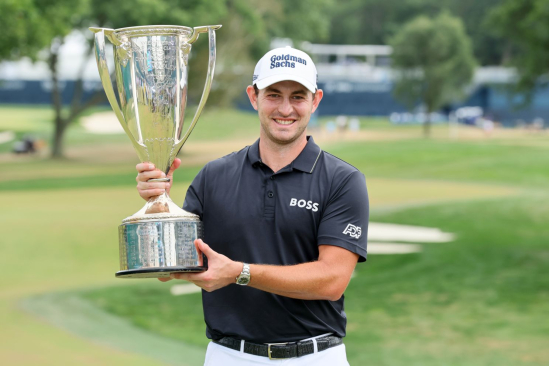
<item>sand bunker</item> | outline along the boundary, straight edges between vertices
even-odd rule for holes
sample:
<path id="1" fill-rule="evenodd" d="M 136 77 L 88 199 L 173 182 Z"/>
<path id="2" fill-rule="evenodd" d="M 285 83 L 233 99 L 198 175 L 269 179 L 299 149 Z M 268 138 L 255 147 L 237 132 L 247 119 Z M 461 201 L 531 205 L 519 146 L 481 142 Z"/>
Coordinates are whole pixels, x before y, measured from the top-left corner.
<path id="1" fill-rule="evenodd" d="M 105 112 L 100 112 L 81 118 L 81 123 L 85 130 L 90 133 L 97 134 L 120 134 L 124 133 L 124 131 L 118 120 L 116 116 L 113 112 L 107 111 Z"/>

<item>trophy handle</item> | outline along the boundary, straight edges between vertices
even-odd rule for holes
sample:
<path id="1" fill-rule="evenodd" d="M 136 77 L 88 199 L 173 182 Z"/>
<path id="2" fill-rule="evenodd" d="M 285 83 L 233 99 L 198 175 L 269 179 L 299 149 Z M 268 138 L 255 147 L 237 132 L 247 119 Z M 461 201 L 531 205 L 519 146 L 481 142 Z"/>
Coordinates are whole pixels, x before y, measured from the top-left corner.
<path id="1" fill-rule="evenodd" d="M 215 30 L 221 28 L 221 25 L 217 25 L 213 26 L 207 26 L 195 27 L 192 35 L 188 42 L 190 44 L 194 43 L 198 38 L 199 34 L 207 32 L 209 39 L 209 60 L 206 81 L 203 91 L 203 93 L 192 121 L 184 136 L 177 142 L 174 150 L 178 152 L 186 141 L 194 128 L 205 104 L 209 95 L 214 74 L 216 57 L 216 39 Z"/>
<path id="2" fill-rule="evenodd" d="M 111 80 L 105 53 L 105 36 L 115 45 L 120 45 L 121 43 L 114 35 L 114 30 L 106 28 L 99 28 L 89 27 L 90 30 L 95 33 L 95 54 L 101 81 L 108 100 L 113 110 L 124 130 L 132 142 L 136 150 L 140 151 L 143 147 L 134 139 L 132 134 L 127 125 L 125 118 L 117 101 Z"/>

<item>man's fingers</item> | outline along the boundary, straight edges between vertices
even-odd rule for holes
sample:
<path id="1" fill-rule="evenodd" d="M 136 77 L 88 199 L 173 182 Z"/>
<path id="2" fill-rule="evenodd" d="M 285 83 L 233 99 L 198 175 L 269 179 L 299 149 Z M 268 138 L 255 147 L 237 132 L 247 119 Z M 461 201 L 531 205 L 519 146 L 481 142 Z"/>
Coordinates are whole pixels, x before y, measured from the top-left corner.
<path id="1" fill-rule="evenodd" d="M 169 277 L 161 277 L 157 279 L 162 282 L 167 282 L 173 279 Z"/>
<path id="2" fill-rule="evenodd" d="M 178 273 L 171 273 L 170 276 L 172 279 L 176 279 L 190 281 L 191 283 L 194 279 L 194 274 L 192 273 L 184 273 L 180 272 Z"/>
<path id="3" fill-rule="evenodd" d="M 207 277 L 205 276 L 206 272 L 197 272 L 193 273 L 185 272 L 173 272 L 175 273 L 170 273 L 170 277 L 173 279 L 178 279 L 187 281 L 195 283 L 196 282 L 200 282 L 204 281 Z"/>
<path id="4" fill-rule="evenodd" d="M 185 273 L 170 273 L 170 277 L 173 279 L 186 280 Z"/>
<path id="5" fill-rule="evenodd" d="M 179 158 L 175 158 L 173 162 L 167 175 L 171 177 L 172 175 L 173 177 L 173 172 L 177 169 L 178 169 L 181 164 L 181 160 Z"/>
<path id="6" fill-rule="evenodd" d="M 170 275 L 172 279 L 184 280 L 189 282 L 200 288 L 209 292 L 215 290 L 215 284 L 209 282 L 202 277 L 204 277 L 202 273 L 171 273 Z"/>
<path id="7" fill-rule="evenodd" d="M 166 174 L 164 172 L 157 169 L 154 164 L 147 162 L 136 164 L 136 170 L 139 172 L 136 178 L 137 184 L 137 189 L 139 194 L 143 199 L 148 200 L 152 197 L 161 195 L 169 191 L 171 186 L 171 182 L 149 182 L 149 180 L 154 179 L 166 178 Z M 180 165 L 180 160 L 177 162 L 176 167 Z"/>
<path id="8" fill-rule="evenodd" d="M 209 247 L 210 246 L 205 243 L 204 243 L 202 239 L 196 239 L 194 243 L 198 250 L 208 257 L 217 254 L 214 250 Z"/>
<path id="9" fill-rule="evenodd" d="M 165 193 L 169 186 L 166 182 L 138 182 L 137 187 L 138 192 L 141 197 L 146 200 L 152 197 L 161 195 Z"/>
<path id="10" fill-rule="evenodd" d="M 136 170 L 141 173 L 142 172 L 155 170 L 155 168 L 154 164 L 147 162 L 143 162 L 136 165 Z"/>
<path id="11" fill-rule="evenodd" d="M 181 161 L 179 158 L 175 158 L 168 172 L 167 177 L 171 179 L 170 180 L 167 190 L 168 188 L 168 193 L 170 188 L 173 182 L 173 174 L 176 169 L 181 165 Z"/>
<path id="12" fill-rule="evenodd" d="M 160 182 L 138 181 L 137 186 L 138 190 L 142 190 L 159 189 L 165 189 L 169 188 L 169 183 L 167 182 Z"/>
<path id="13" fill-rule="evenodd" d="M 194 243 L 195 247 L 197 251 L 198 263 L 199 266 L 203 266 L 203 254 L 198 244 L 198 240 L 195 240 Z"/>
<path id="14" fill-rule="evenodd" d="M 151 190 L 139 191 L 140 196 L 144 199 L 147 200 L 148 200 L 152 197 L 159 196 L 165 193 L 165 190 L 163 189 L 153 189 Z"/>
<path id="15" fill-rule="evenodd" d="M 139 173 L 136 178 L 136 181 L 142 181 L 144 182 L 149 180 L 150 179 L 154 179 L 165 178 L 166 176 L 163 171 L 158 170 L 155 170 L 151 171 L 144 171 Z"/>

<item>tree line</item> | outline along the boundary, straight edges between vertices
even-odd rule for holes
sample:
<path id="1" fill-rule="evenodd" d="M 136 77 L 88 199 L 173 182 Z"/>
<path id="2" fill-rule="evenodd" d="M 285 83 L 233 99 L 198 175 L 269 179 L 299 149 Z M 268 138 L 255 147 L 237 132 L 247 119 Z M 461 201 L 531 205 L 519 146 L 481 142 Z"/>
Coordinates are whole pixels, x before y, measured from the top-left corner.
<path id="1" fill-rule="evenodd" d="M 224 57 L 216 75 L 216 86 L 210 97 L 216 105 L 230 104 L 249 82 L 249 74 L 242 71 L 252 69 L 255 62 L 268 48 L 271 37 L 284 37 L 297 41 L 339 44 L 390 44 L 394 46 L 393 64 L 399 71 L 400 83 L 395 90 L 397 96 L 411 104 L 421 102 L 430 110 L 434 110 L 458 95 L 463 85 L 470 80 L 475 65 L 516 65 L 522 76 L 520 85 L 531 86 L 546 72 L 549 47 L 543 47 L 549 40 L 545 13 L 549 12 L 549 0 L 344 0 L 281 0 L 275 1 L 246 0 L 0 0 L 0 23 L 4 26 L 0 41 L 0 60 L 15 59 L 26 57 L 36 60 L 40 51 L 44 49 L 52 80 L 52 105 L 55 112 L 52 157 L 63 157 L 63 139 L 67 128 L 89 107 L 106 99 L 102 90 L 88 100 L 82 100 L 83 79 L 78 77 L 72 103 L 62 106 L 58 78 L 58 56 L 65 36 L 75 29 L 86 30 L 89 26 L 116 28 L 153 24 L 178 24 L 191 26 L 224 24 L 218 35 L 218 54 Z M 188 83 L 199 85 L 203 80 L 207 63 L 207 41 L 194 44 Z M 202 89 L 190 90 L 189 98 L 197 100 Z M 93 51 L 92 36 L 89 32 L 88 53 Z"/>

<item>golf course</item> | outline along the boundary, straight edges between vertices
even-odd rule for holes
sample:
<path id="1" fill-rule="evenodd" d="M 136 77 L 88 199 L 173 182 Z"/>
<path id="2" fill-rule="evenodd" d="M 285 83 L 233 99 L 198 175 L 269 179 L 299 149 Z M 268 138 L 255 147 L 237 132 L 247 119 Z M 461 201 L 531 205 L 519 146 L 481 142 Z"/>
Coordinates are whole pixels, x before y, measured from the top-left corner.
<path id="1" fill-rule="evenodd" d="M 393 125 L 385 118 L 360 118 L 360 131 L 336 131 L 330 134 L 322 126 L 332 118 L 321 117 L 318 129 L 309 131 L 322 148 L 357 167 L 365 175 L 368 187 L 372 222 L 431 227 L 453 234 L 453 241 L 441 243 L 419 243 L 421 250 L 411 254 L 369 255 L 366 263 L 360 263 L 344 295 L 348 322 L 345 342 L 351 366 L 548 366 L 549 360 L 549 132 L 497 128 L 490 137 L 475 127 L 461 126 L 451 131 L 446 124 L 433 126 L 431 139 L 422 138 L 421 125 Z M 114 274 L 119 268 L 117 228 L 121 221 L 144 205 L 135 188 L 137 156 L 125 134 L 91 134 L 79 123 L 68 128 L 64 159 L 50 160 L 46 148 L 34 154 L 12 154 L 13 141 L 0 143 L 0 357 L 2 365 L 201 365 L 207 343 L 199 291 L 176 295 L 170 290 L 182 281 L 171 281 L 115 279 Z M 260 126 L 254 113 L 208 107 L 181 152 L 182 166 L 175 172 L 171 198 L 182 205 L 188 185 L 206 163 L 255 142 Z M 0 106 L 0 132 L 12 131 L 17 140 L 29 134 L 50 144 L 53 113 L 48 106 Z M 90 111 L 86 117 L 110 110 L 99 108 Z"/>

